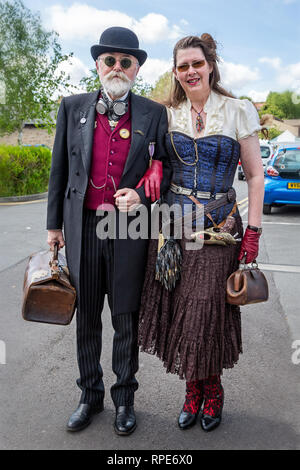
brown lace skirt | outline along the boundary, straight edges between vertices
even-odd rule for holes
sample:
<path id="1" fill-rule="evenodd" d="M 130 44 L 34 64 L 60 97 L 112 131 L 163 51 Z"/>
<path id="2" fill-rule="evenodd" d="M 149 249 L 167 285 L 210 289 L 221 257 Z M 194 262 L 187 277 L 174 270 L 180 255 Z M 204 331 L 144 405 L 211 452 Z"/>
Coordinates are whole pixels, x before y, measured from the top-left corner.
<path id="1" fill-rule="evenodd" d="M 142 351 L 156 355 L 162 360 L 167 372 L 178 374 L 180 378 L 189 381 L 203 379 L 212 375 L 221 374 L 224 368 L 232 368 L 237 361 L 242 350 L 240 308 L 226 303 L 226 281 L 230 274 L 238 268 L 238 256 L 240 243 L 225 247 L 217 245 L 205 245 L 199 250 L 185 250 L 185 240 L 181 241 L 183 260 L 181 278 L 177 283 L 175 288 L 169 293 L 155 278 L 155 267 L 157 252 L 157 240 L 150 240 L 148 260 L 141 302 L 139 325 L 139 344 Z M 238 215 L 234 232 L 239 232 L 241 238 L 243 233 L 242 222 Z"/>

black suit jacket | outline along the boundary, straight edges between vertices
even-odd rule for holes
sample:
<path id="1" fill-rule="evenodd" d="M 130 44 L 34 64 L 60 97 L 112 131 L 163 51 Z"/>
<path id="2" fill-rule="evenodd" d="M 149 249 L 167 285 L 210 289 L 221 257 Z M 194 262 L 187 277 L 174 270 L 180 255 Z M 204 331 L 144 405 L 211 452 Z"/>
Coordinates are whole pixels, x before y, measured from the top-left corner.
<path id="1" fill-rule="evenodd" d="M 63 227 L 66 244 L 66 254 L 72 282 L 76 289 L 78 298 L 80 294 L 80 272 L 82 225 L 82 215 L 91 166 L 95 115 L 99 91 L 63 98 L 58 114 L 55 140 L 53 149 L 48 194 L 47 229 L 58 229 Z M 146 171 L 149 165 L 149 156 L 148 147 L 150 142 L 156 142 L 154 158 L 162 160 L 164 167 L 164 175 L 161 187 L 162 194 L 169 186 L 171 177 L 171 169 L 169 165 L 164 142 L 168 126 L 166 110 L 162 105 L 131 93 L 131 144 L 119 187 L 135 188 L 140 179 Z M 129 239 L 116 239 L 114 243 L 115 256 L 114 267 L 114 289 L 113 314 L 138 310 L 147 257 L 148 240 L 142 239 Z M 137 189 L 143 203 L 150 211 L 151 201 L 145 196 L 144 187 Z"/>

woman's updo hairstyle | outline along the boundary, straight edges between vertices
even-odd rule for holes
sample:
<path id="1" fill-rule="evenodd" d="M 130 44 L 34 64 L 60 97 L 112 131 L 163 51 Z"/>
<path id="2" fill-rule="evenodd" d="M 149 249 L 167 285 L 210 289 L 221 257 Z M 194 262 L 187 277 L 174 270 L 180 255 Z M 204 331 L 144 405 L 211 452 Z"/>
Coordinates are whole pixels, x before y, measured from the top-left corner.
<path id="1" fill-rule="evenodd" d="M 181 39 L 175 45 L 173 52 L 173 65 L 175 69 L 177 65 L 177 51 L 189 48 L 199 48 L 202 50 L 206 60 L 213 69 L 210 75 L 209 80 L 210 88 L 216 92 L 223 95 L 234 98 L 235 97 L 219 85 L 220 75 L 217 63 L 219 60 L 217 53 L 217 44 L 210 34 L 204 32 L 201 37 L 195 36 L 188 36 Z M 177 108 L 186 98 L 185 93 L 178 80 L 175 79 L 167 105 Z"/>

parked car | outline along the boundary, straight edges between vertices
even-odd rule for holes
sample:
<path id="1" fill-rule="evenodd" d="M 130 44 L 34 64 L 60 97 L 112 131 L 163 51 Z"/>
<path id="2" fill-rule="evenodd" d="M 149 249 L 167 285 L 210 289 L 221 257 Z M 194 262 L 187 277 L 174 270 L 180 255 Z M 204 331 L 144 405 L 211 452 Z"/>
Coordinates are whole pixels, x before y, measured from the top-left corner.
<path id="1" fill-rule="evenodd" d="M 260 140 L 260 148 L 263 166 L 265 170 L 269 161 L 271 160 L 274 154 L 273 148 L 271 144 L 267 141 L 264 140 Z M 241 162 L 242 161 L 239 161 L 238 166 L 238 179 L 242 181 L 245 177 Z"/>
<path id="2" fill-rule="evenodd" d="M 270 214 L 272 206 L 293 205 L 300 205 L 300 147 L 292 144 L 287 147 L 279 147 L 265 170 L 265 190 L 263 210 L 263 214 Z"/>

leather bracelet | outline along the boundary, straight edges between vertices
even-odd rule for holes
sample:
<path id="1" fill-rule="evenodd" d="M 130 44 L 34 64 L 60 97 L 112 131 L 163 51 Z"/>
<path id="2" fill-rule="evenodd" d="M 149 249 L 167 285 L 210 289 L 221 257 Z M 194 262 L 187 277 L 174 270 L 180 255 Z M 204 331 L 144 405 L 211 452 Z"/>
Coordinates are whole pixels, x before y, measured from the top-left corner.
<path id="1" fill-rule="evenodd" d="M 262 232 L 262 228 L 260 227 L 253 226 L 251 225 L 247 225 L 247 228 L 257 233 L 261 234 Z"/>

